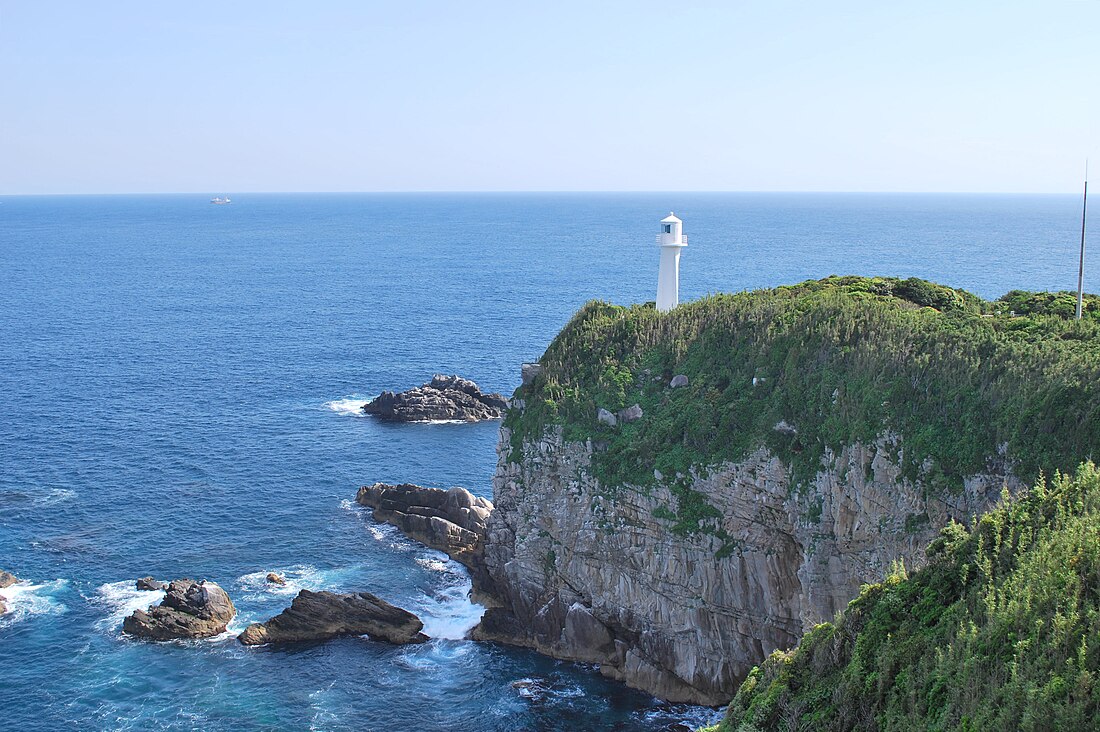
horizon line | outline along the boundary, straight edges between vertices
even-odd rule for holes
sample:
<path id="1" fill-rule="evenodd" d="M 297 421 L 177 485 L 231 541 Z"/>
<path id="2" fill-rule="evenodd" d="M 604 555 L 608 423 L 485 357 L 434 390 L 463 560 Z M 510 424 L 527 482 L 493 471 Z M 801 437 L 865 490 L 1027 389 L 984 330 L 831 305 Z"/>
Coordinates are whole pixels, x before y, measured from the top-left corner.
<path id="1" fill-rule="evenodd" d="M 241 196 L 266 195 L 506 195 L 599 195 L 676 195 L 787 194 L 804 195 L 808 194 L 879 195 L 997 195 L 1048 196 L 1078 195 L 1079 191 L 1074 190 L 1058 191 L 992 191 L 958 190 L 790 190 L 777 189 L 757 190 L 595 190 L 541 189 L 508 190 L 502 189 L 467 190 L 446 189 L 418 190 L 263 190 L 230 193 L 216 190 L 210 191 L 138 191 L 92 192 L 87 191 L 26 193 L 0 193 L 0 198 L 65 196 L 206 196 L 210 195 Z"/>

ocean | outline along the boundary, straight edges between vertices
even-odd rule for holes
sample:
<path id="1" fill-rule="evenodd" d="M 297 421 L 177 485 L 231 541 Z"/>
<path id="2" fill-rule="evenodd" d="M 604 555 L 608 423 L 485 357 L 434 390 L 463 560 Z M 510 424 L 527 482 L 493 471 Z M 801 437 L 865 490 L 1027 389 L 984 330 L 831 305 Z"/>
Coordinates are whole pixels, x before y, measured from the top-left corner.
<path id="1" fill-rule="evenodd" d="M 1075 289 L 1080 201 L 1075 196 L 856 194 L 672 194 L 240 194 L 223 207 L 200 195 L 0 197 L 0 567 L 27 581 L 5 592 L 12 612 L 0 617 L 0 721 L 11 730 L 657 730 L 716 719 L 712 710 L 666 704 L 603 678 L 591 667 L 555 661 L 529 651 L 463 640 L 480 613 L 466 598 L 470 583 L 462 567 L 374 522 L 353 501 L 358 485 L 379 481 L 462 487 L 490 498 L 499 424 L 387 424 L 359 414 L 356 407 L 385 389 L 399 390 L 425 382 L 435 373 L 457 373 L 508 396 L 519 383 L 519 363 L 537 358 L 579 305 L 596 298 L 623 304 L 653 300 L 657 282 L 656 222 L 674 210 L 690 239 L 681 259 L 681 300 L 844 273 L 924 277 L 993 298 L 1011 289 Z M 280 612 L 300 588 L 371 592 L 421 615 L 431 643 L 397 648 L 357 637 L 292 648 L 243 648 L 228 634 L 208 641 L 156 644 L 121 636 L 122 618 L 159 597 L 133 589 L 136 577 L 210 579 L 225 588 L 240 610 L 231 632 Z M 1086 289 L 1100 290 L 1100 257 L 1087 261 Z M 270 570 L 288 577 L 284 588 L 263 581 Z"/>

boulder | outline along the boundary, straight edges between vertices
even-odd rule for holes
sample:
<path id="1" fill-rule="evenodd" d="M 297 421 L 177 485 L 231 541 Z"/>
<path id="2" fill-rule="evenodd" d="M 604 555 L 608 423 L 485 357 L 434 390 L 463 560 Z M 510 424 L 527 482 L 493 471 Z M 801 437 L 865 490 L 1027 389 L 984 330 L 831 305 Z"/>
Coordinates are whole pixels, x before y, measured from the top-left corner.
<path id="1" fill-rule="evenodd" d="M 137 580 L 135 584 L 136 589 L 146 591 L 164 590 L 167 586 L 166 584 L 157 580 L 150 576 L 146 576 Z"/>
<path id="2" fill-rule="evenodd" d="M 669 384 L 670 388 L 678 388 L 682 387 L 687 386 L 689 382 L 687 376 L 682 374 L 678 375 L 675 375 L 671 380 Z"/>
<path id="3" fill-rule="evenodd" d="M 486 499 L 475 496 L 463 488 L 455 487 L 447 490 L 423 487 L 411 484 L 392 485 L 377 483 L 359 488 L 356 498 L 358 504 L 372 508 L 374 521 L 390 523 L 411 538 L 437 550 L 442 551 L 474 572 L 480 571 L 480 548 L 493 504 Z"/>
<path id="4" fill-rule="evenodd" d="M 269 572 L 266 576 L 266 582 L 279 585 L 286 585 L 286 580 L 282 576 L 274 572 Z"/>
<path id="5" fill-rule="evenodd" d="M 421 631 L 423 624 L 414 614 L 390 604 L 367 592 L 342 594 L 301 590 L 288 609 L 264 623 L 253 623 L 237 638 L 243 645 L 252 645 L 320 641 L 347 635 L 368 635 L 374 640 L 381 640 L 396 644 L 419 643 L 429 640 Z"/>
<path id="6" fill-rule="evenodd" d="M 484 394 L 473 381 L 456 376 L 435 375 L 430 382 L 401 393 L 386 391 L 362 407 L 363 411 L 388 420 L 410 422 L 452 420 L 472 422 L 502 417 L 508 406 L 507 400 L 498 393 Z"/>
<path id="7" fill-rule="evenodd" d="M 213 582 L 178 579 L 168 584 L 164 601 L 146 611 L 138 609 L 123 621 L 123 632 L 140 637 L 155 640 L 188 639 L 208 638 L 223 633 L 235 614 L 235 607 L 226 592 Z"/>
<path id="8" fill-rule="evenodd" d="M 617 417 L 620 422 L 627 423 L 637 421 L 643 417 L 643 411 L 640 405 L 636 404 L 621 410 L 617 413 Z"/>
<path id="9" fill-rule="evenodd" d="M 599 422 L 607 425 L 613 427 L 617 426 L 618 420 L 615 414 L 604 408 L 599 408 L 597 412 L 597 418 Z"/>
<path id="10" fill-rule="evenodd" d="M 533 383 L 536 378 L 543 373 L 543 369 L 542 365 L 536 362 L 537 363 L 523 363 L 521 366 L 521 380 L 523 386 L 528 386 Z"/>

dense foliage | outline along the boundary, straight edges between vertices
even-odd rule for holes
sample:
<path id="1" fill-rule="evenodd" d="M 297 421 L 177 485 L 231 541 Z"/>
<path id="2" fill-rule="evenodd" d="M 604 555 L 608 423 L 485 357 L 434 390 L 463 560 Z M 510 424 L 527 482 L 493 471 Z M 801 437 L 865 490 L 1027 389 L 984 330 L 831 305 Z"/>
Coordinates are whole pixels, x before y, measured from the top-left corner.
<path id="1" fill-rule="evenodd" d="M 965 476 L 984 471 L 1003 453 L 1019 476 L 1030 482 L 1043 470 L 1070 469 L 1100 442 L 1100 299 L 1088 296 L 1085 320 L 1075 321 L 1065 313 L 1065 294 L 1012 292 L 1000 301 L 985 301 L 971 294 L 918 279 L 835 277 L 775 289 L 706 297 L 663 314 L 646 304 L 625 308 L 594 301 L 581 308 L 542 357 L 543 374 L 516 394 L 527 406 L 508 415 L 514 452 L 552 425 L 561 425 L 567 439 L 593 441 L 598 447 L 593 466 L 605 490 L 651 484 L 655 470 L 667 478 L 726 460 L 738 461 L 765 445 L 791 466 L 795 486 L 814 479 L 826 451 L 891 432 L 903 436 L 901 460 L 909 476 L 937 489 L 960 489 Z M 597 409 L 617 410 L 636 403 L 644 409 L 642 420 L 612 427 L 597 421 Z M 689 497 L 676 515 L 680 527 L 690 530 L 694 517 L 684 514 Z M 689 377 L 687 387 L 669 389 L 669 379 L 679 373 Z"/>
<path id="2" fill-rule="evenodd" d="M 1036 487 L 983 516 L 969 531 L 957 524 L 948 525 L 928 548 L 929 565 L 909 578 L 899 566 L 884 583 L 865 587 L 836 622 L 819 625 L 791 652 L 778 651 L 749 674 L 718 728 L 722 732 L 881 730 L 1046 730 L 1057 731 L 1094 730 L 1100 715 L 1100 534 L 1100 471 L 1087 462 L 1071 477 L 1059 474 L 1050 485 L 1040 479 Z"/>

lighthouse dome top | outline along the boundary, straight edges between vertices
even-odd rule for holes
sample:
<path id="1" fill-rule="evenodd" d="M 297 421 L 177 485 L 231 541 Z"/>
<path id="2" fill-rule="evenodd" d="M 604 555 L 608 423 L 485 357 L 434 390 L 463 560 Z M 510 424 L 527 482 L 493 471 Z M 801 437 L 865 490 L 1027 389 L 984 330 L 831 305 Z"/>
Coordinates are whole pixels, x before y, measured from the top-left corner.
<path id="1" fill-rule="evenodd" d="M 670 212 L 669 216 L 663 219 L 662 219 L 660 223 L 682 223 L 681 219 L 675 216 L 674 213 Z"/>

